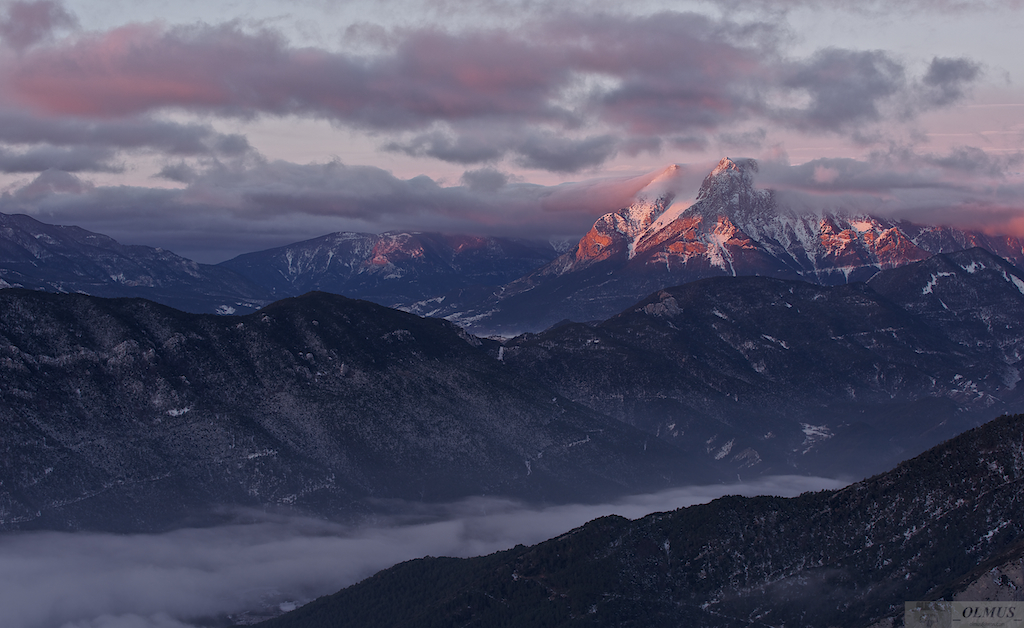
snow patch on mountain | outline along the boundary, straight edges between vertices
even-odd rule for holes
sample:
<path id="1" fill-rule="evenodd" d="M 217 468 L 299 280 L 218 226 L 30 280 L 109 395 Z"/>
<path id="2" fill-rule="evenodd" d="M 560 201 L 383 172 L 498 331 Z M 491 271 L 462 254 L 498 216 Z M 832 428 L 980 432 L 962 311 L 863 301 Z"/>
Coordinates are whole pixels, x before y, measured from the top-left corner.
<path id="1" fill-rule="evenodd" d="M 1024 294 L 1024 281 L 1014 275 L 1008 274 L 1004 272 L 1004 276 L 1019 290 L 1023 296 Z"/>
<path id="2" fill-rule="evenodd" d="M 922 294 L 931 294 L 935 285 L 938 283 L 939 278 L 955 276 L 955 274 L 950 272 L 939 272 L 931 275 L 930 279 L 926 285 L 922 290 Z"/>
<path id="3" fill-rule="evenodd" d="M 967 273 L 973 274 L 979 271 L 987 268 L 984 264 L 973 260 L 969 264 L 961 266 Z"/>

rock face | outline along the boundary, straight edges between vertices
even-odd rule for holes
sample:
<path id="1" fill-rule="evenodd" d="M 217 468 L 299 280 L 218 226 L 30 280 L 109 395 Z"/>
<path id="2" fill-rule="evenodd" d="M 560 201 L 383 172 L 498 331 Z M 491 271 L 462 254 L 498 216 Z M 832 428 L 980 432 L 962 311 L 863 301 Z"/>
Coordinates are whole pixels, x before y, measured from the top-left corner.
<path id="1" fill-rule="evenodd" d="M 320 290 L 368 300 L 387 306 L 405 305 L 421 300 L 439 297 L 451 291 L 490 288 L 510 282 L 549 262 L 558 254 L 549 243 L 518 239 L 430 233 L 400 233 L 370 234 L 341 232 L 274 249 L 246 254 L 222 263 L 220 267 L 237 272 L 267 290 L 277 298 L 299 295 L 312 290 Z"/>
<path id="2" fill-rule="evenodd" d="M 930 450 L 891 471 L 837 491 L 812 492 L 792 499 L 727 497 L 706 504 L 632 520 L 607 516 L 546 542 L 473 559 L 424 558 L 397 565 L 358 584 L 261 625 L 270 628 L 333 628 L 492 625 L 527 626 L 628 626 L 733 628 L 742 626 L 849 627 L 889 624 L 902 616 L 904 601 L 967 595 L 972 583 L 993 574 L 1009 589 L 1020 576 L 1011 575 L 1024 533 L 1024 416 L 1002 417 Z"/>
<path id="3" fill-rule="evenodd" d="M 828 286 L 760 277 L 719 277 L 661 290 L 614 317 L 597 324 L 563 324 L 539 334 L 522 335 L 505 342 L 501 357 L 508 366 L 545 381 L 562 395 L 677 444 L 697 458 L 727 464 L 740 475 L 790 472 L 865 477 L 1002 412 L 1024 410 L 1024 389 L 1019 385 L 1024 345 L 1024 272 L 982 249 L 971 249 L 879 272 L 869 282 Z"/>
<path id="4" fill-rule="evenodd" d="M 601 217 L 575 248 L 545 266 L 509 284 L 479 302 L 469 298 L 417 304 L 412 311 L 446 317 L 478 333 L 514 333 L 538 331 L 564 319 L 584 321 L 605 319 L 655 290 L 713 276 L 765 276 L 831 285 L 866 280 L 878 272 L 944 253 L 980 246 L 1019 265 L 1024 261 L 1024 244 L 1018 239 L 841 213 L 805 213 L 780 205 L 773 191 L 754 188 L 753 177 L 758 165 L 753 160 L 725 159 L 705 179 L 693 202 L 684 202 L 671 168 L 664 172 L 628 207 Z"/>
<path id="5" fill-rule="evenodd" d="M 142 297 L 187 311 L 225 314 L 251 312 L 272 300 L 268 292 L 241 276 L 225 268 L 197 263 L 164 250 L 142 246 L 125 246 L 106 236 L 75 227 L 47 225 L 28 216 L 0 214 L 0 288 L 19 287 L 56 292 L 83 293 L 107 297 Z"/>
<path id="6" fill-rule="evenodd" d="M 701 463 L 688 461 L 671 445 L 568 400 L 501 365 L 487 345 L 442 320 L 421 318 L 365 302 L 319 292 L 279 302 L 246 317 L 191 315 L 139 299 L 106 299 L 9 289 L 0 295 L 0 529 L 89 529 L 140 531 L 214 522 L 220 510 L 241 507 L 290 510 L 330 518 L 352 518 L 388 507 L 388 500 L 436 502 L 474 495 L 503 495 L 536 501 L 597 500 L 618 494 L 656 489 L 694 478 L 712 482 L 718 477 Z"/>

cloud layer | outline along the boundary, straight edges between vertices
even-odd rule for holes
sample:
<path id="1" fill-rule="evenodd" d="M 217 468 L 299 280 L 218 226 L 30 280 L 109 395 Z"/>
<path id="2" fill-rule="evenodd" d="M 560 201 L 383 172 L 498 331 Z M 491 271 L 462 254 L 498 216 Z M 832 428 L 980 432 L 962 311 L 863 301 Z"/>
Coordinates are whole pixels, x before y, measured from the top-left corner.
<path id="1" fill-rule="evenodd" d="M 95 119 L 141 119 L 171 110 L 242 119 L 292 115 L 316 117 L 379 135 L 386 150 L 468 165 L 510 159 L 521 167 L 569 173 L 600 165 L 615 156 L 703 142 L 748 121 L 818 133 L 851 134 L 864 124 L 912 118 L 925 110 L 957 103 L 980 76 L 981 66 L 967 58 L 934 57 L 924 75 L 915 77 L 904 61 L 886 51 L 827 48 L 803 59 L 789 54 L 787 29 L 774 22 L 738 21 L 679 11 L 645 15 L 558 13 L 506 29 L 482 28 L 451 31 L 436 27 L 376 29 L 372 52 L 365 52 L 366 28 L 349 31 L 354 51 L 295 46 L 273 29 L 251 30 L 237 23 L 172 26 L 159 23 L 130 24 L 102 32 L 83 33 L 35 46 L 51 28 L 72 19 L 57 3 L 45 2 L 11 4 L 5 40 L 17 54 L 5 54 L 0 65 L 0 92 L 4 106 L 56 118 Z"/>
<path id="2" fill-rule="evenodd" d="M 8 628 L 186 628 L 191 620 L 303 601 L 340 589 L 394 563 L 426 555 L 471 556 L 542 541 L 610 512 L 633 518 L 653 512 L 701 503 L 725 494 L 772 494 L 785 496 L 841 486 L 841 482 L 818 478 L 786 476 L 727 486 L 691 487 L 629 498 L 613 504 L 560 506 L 537 510 L 509 501 L 479 498 L 444 506 L 399 505 L 403 517 L 356 528 L 316 520 L 259 517 L 257 522 L 204 529 L 186 529 L 158 535 L 27 533 L 0 537 L 0 603 Z"/>

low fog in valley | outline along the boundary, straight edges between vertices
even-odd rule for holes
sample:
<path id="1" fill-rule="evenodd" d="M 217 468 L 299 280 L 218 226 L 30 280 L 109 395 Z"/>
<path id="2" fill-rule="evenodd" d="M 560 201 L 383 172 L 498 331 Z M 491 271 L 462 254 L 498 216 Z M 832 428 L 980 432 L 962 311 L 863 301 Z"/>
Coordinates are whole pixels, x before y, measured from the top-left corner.
<path id="1" fill-rule="evenodd" d="M 163 534 L 129 535 L 48 532 L 12 534 L 0 538 L 0 608 L 5 609 L 4 625 L 10 628 L 190 628 L 204 625 L 203 619 L 279 605 L 288 610 L 297 604 L 342 588 L 396 563 L 426 555 L 475 556 L 548 539 L 600 516 L 616 514 L 630 518 L 705 502 L 726 494 L 794 496 L 803 492 L 837 488 L 845 482 L 823 478 L 779 476 L 728 485 L 682 487 L 654 494 L 633 496 L 610 504 L 552 506 L 540 509 L 498 498 L 475 498 L 447 505 L 394 504 L 399 516 L 352 527 L 299 517 L 278 517 L 251 512 L 239 513 L 239 519 L 251 522 L 204 529 L 182 529 Z"/>

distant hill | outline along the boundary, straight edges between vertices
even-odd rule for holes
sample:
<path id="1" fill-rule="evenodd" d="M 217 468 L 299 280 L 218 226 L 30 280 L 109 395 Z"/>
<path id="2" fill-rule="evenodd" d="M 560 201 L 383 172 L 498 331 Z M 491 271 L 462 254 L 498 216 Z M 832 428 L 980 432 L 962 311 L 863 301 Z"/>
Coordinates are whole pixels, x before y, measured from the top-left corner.
<path id="1" fill-rule="evenodd" d="M 197 263 L 164 250 L 150 247 L 122 245 L 111 238 L 76 227 L 49 225 L 24 215 L 0 214 L 0 288 L 17 287 L 63 293 L 83 293 L 106 297 L 142 297 L 186 311 L 227 314 L 251 312 L 272 300 L 271 295 L 261 287 L 225 268 Z"/>
<path id="2" fill-rule="evenodd" d="M 707 504 L 647 516 L 634 522 L 617 516 L 603 517 L 544 543 L 469 559 L 427 557 L 397 565 L 348 588 L 259 625 L 265 628 L 441 628 L 460 626 L 527 626 L 542 628 L 595 626 L 728 628 L 782 626 L 798 628 L 888 626 L 903 614 L 903 602 L 996 592 L 980 584 L 996 575 L 1008 593 L 1024 539 L 1024 416 L 1002 417 L 934 448 L 884 474 L 836 491 L 809 493 L 790 499 L 771 497 L 724 497 Z"/>
<path id="3" fill-rule="evenodd" d="M 553 260 L 559 254 L 551 243 L 522 239 L 416 232 L 394 232 L 383 234 L 335 233 L 273 249 L 245 254 L 217 265 L 200 264 L 159 248 L 123 245 L 107 236 L 75 227 L 44 224 L 28 216 L 0 214 L 0 288 L 19 287 L 62 293 L 80 293 L 106 297 L 141 297 L 193 313 L 246 314 L 278 299 L 300 295 L 312 291 L 324 291 L 369 300 L 386 306 L 402 306 L 455 291 L 485 294 Z"/>
<path id="4" fill-rule="evenodd" d="M 438 297 L 452 291 L 487 291 L 514 280 L 549 262 L 559 254 L 550 243 L 520 239 L 417 232 L 392 232 L 381 234 L 339 232 L 277 248 L 241 255 L 218 265 L 243 275 L 278 298 L 298 295 L 314 290 L 331 292 L 390 306 L 408 305 L 419 300 Z"/>

